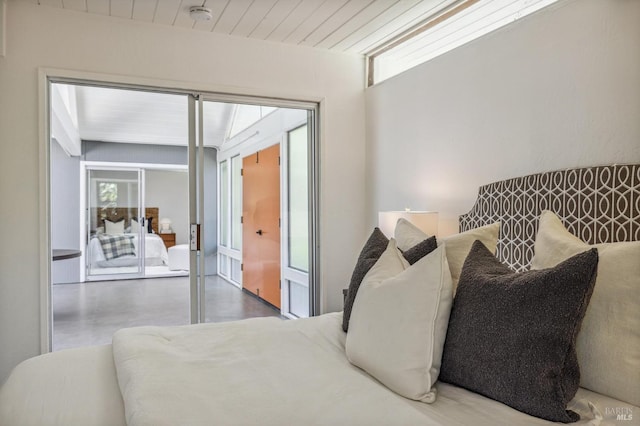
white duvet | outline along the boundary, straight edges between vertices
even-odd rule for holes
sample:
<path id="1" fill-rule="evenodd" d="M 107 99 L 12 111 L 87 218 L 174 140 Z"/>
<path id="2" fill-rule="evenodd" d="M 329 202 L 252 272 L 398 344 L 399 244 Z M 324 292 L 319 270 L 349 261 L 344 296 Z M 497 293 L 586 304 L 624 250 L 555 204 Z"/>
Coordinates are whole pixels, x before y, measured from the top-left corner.
<path id="1" fill-rule="evenodd" d="M 138 260 L 137 256 L 124 256 L 116 259 L 106 260 L 101 244 L 97 238 L 92 238 L 89 243 L 88 251 L 89 255 L 89 263 L 92 268 L 98 268 L 134 266 L 138 264 Z M 164 264 L 168 264 L 168 253 L 165 245 L 162 239 L 156 234 L 145 234 L 145 266 L 159 266 Z M 139 253 L 139 249 L 138 234 L 123 234 L 132 237 L 135 254 Z"/>
<path id="2" fill-rule="evenodd" d="M 146 327 L 121 330 L 114 335 L 113 347 L 119 385 L 125 404 L 127 425 L 296 425 L 319 424 L 328 425 L 351 424 L 382 425 L 399 424 L 416 425 L 423 419 L 420 413 L 410 408 L 406 400 L 377 385 L 371 386 L 371 378 L 358 370 L 345 367 L 344 347 L 334 344 L 336 336 L 322 335 L 322 330 L 305 327 L 309 320 L 283 321 L 276 318 L 265 318 L 220 324 L 210 324 L 188 327 Z M 332 317 L 312 320 L 332 322 Z M 338 323 L 327 330 L 339 330 Z"/>
<path id="3" fill-rule="evenodd" d="M 348 362 L 345 356 L 345 333 L 341 332 L 341 314 L 330 314 L 315 318 L 292 321 L 282 321 L 276 318 L 263 318 L 227 323 L 180 327 L 145 327 L 121 330 L 114 335 L 113 350 L 119 385 L 124 402 L 126 423 L 130 426 L 191 425 L 433 425 L 545 425 L 551 423 L 519 412 L 505 405 L 457 387 L 438 382 L 439 396 L 435 404 L 427 404 L 400 397 Z M 604 425 L 600 409 L 591 403 L 598 398 L 585 398 L 587 391 L 582 391 L 570 407 L 583 416 L 579 424 Z"/>
<path id="4" fill-rule="evenodd" d="M 403 425 L 454 426 L 549 425 L 553 423 L 526 415 L 505 405 L 464 389 L 438 382 L 438 399 L 431 405 L 402 398 L 347 361 L 344 347 L 346 335 L 341 329 L 342 315 L 335 313 L 313 318 L 293 321 L 265 318 L 226 323 L 178 327 L 145 327 L 121 330 L 114 337 L 113 345 L 66 350 L 33 358 L 19 364 L 0 390 L 0 425 L 76 426 L 167 425 L 338 425 Z M 573 425 L 607 426 L 640 424 L 640 408 L 580 388 L 569 407 L 583 418 Z M 631 421 L 616 421 L 616 410 L 633 413 Z"/>

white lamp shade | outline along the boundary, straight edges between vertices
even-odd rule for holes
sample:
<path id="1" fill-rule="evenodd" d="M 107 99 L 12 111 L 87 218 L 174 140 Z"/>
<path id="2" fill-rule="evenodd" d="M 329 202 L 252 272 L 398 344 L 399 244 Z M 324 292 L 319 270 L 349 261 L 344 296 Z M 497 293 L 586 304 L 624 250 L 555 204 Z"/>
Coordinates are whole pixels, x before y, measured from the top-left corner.
<path id="1" fill-rule="evenodd" d="M 171 232 L 171 228 L 172 222 L 170 219 L 166 218 L 162 218 L 159 222 L 160 228 L 159 226 L 160 233 L 169 233 Z"/>
<path id="2" fill-rule="evenodd" d="M 388 211 L 384 212 L 379 212 L 378 223 L 379 228 L 386 236 L 390 238 L 394 236 L 394 232 L 397 221 L 401 218 L 405 219 L 430 236 L 437 235 L 438 225 L 438 213 L 429 211 Z"/>

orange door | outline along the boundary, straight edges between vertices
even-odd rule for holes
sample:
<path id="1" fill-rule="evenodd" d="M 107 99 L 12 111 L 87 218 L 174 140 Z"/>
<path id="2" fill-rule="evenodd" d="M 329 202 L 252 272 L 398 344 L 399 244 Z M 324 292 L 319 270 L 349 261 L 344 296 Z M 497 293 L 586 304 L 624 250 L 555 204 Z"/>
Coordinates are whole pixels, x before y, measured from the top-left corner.
<path id="1" fill-rule="evenodd" d="M 276 307 L 280 306 L 280 183 L 279 144 L 243 158 L 243 288 L 257 295 Z"/>

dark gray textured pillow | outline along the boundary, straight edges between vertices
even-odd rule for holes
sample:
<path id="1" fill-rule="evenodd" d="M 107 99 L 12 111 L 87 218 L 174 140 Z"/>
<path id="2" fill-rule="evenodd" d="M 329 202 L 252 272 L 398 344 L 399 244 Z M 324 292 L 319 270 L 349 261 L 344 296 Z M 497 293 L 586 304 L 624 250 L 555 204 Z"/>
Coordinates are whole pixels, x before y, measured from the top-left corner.
<path id="1" fill-rule="evenodd" d="M 389 242 L 388 238 L 376 227 L 365 244 L 359 256 L 354 270 L 351 279 L 344 304 L 343 321 L 343 330 L 347 332 L 352 309 L 360 285 L 366 274 L 377 261 L 386 249 Z M 425 256 L 437 248 L 436 236 L 431 236 L 403 253 L 404 258 L 412 265 Z"/>
<path id="2" fill-rule="evenodd" d="M 407 260 L 410 265 L 412 265 L 433 251 L 438 247 L 437 244 L 436 238 L 437 237 L 433 236 L 426 239 L 414 246 L 403 252 L 403 257 Z"/>
<path id="3" fill-rule="evenodd" d="M 376 227 L 368 239 L 360 253 L 355 267 L 353 272 L 344 305 L 343 320 L 343 331 L 347 331 L 352 308 L 357 292 L 362 281 L 366 274 L 377 261 L 386 249 L 389 242 L 388 238 L 384 235 L 380 229 Z"/>
<path id="4" fill-rule="evenodd" d="M 498 261 L 480 241 L 476 241 L 465 261 L 451 312 L 439 379 L 468 389 L 504 403 L 525 413 L 552 421 L 567 423 L 580 419 L 576 413 L 566 409 L 567 404 L 574 396 L 579 386 L 580 376 L 575 348 L 576 338 L 594 287 L 599 256 L 595 249 L 575 255 L 553 268 L 521 273 L 515 273 Z"/>

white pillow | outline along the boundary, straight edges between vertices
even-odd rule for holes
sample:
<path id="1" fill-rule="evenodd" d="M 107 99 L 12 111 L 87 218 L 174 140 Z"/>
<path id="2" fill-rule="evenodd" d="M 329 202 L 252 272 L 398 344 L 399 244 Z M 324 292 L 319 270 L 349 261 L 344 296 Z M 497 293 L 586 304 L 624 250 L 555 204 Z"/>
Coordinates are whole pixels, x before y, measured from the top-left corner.
<path id="1" fill-rule="evenodd" d="M 412 223 L 403 218 L 399 218 L 394 229 L 394 239 L 395 237 L 399 249 L 404 252 L 430 237 Z"/>
<path id="2" fill-rule="evenodd" d="M 124 232 L 124 220 L 120 220 L 116 222 L 112 222 L 108 220 L 104 220 L 105 228 L 105 234 L 123 234 Z"/>
<path id="3" fill-rule="evenodd" d="M 560 219 L 551 211 L 544 211 L 540 218 L 539 228 L 534 247 L 534 257 L 532 261 L 532 269 L 542 269 L 551 267 L 578 253 L 594 248 L 598 248 L 599 260 L 596 284 L 577 339 L 576 349 L 581 372 L 580 386 L 640 407 L 640 241 L 588 245 L 567 231 Z"/>
<path id="4" fill-rule="evenodd" d="M 139 223 L 136 219 L 132 219 L 131 221 L 131 225 L 130 232 L 133 233 L 138 233 L 140 229 L 140 227 Z M 143 233 L 147 233 L 147 228 L 145 227 L 143 227 Z"/>
<path id="5" fill-rule="evenodd" d="M 386 250 L 364 278 L 355 300 L 350 320 L 346 343 L 346 354 L 351 363 L 363 369 L 393 391 L 409 399 L 432 403 L 436 398 L 435 383 L 439 374 L 444 344 L 452 302 L 452 290 L 451 279 L 444 249 L 440 247 L 410 267 L 397 248 L 395 240 L 391 239 Z"/>
<path id="6" fill-rule="evenodd" d="M 446 249 L 446 254 L 450 269 L 454 290 L 456 288 L 464 262 L 474 242 L 479 240 L 495 255 L 500 227 L 500 222 L 491 224 L 450 236 L 437 238 L 438 246 L 444 245 Z M 405 251 L 420 242 L 429 237 L 425 233 L 405 219 L 402 218 L 398 220 L 394 233 L 399 249 Z"/>

